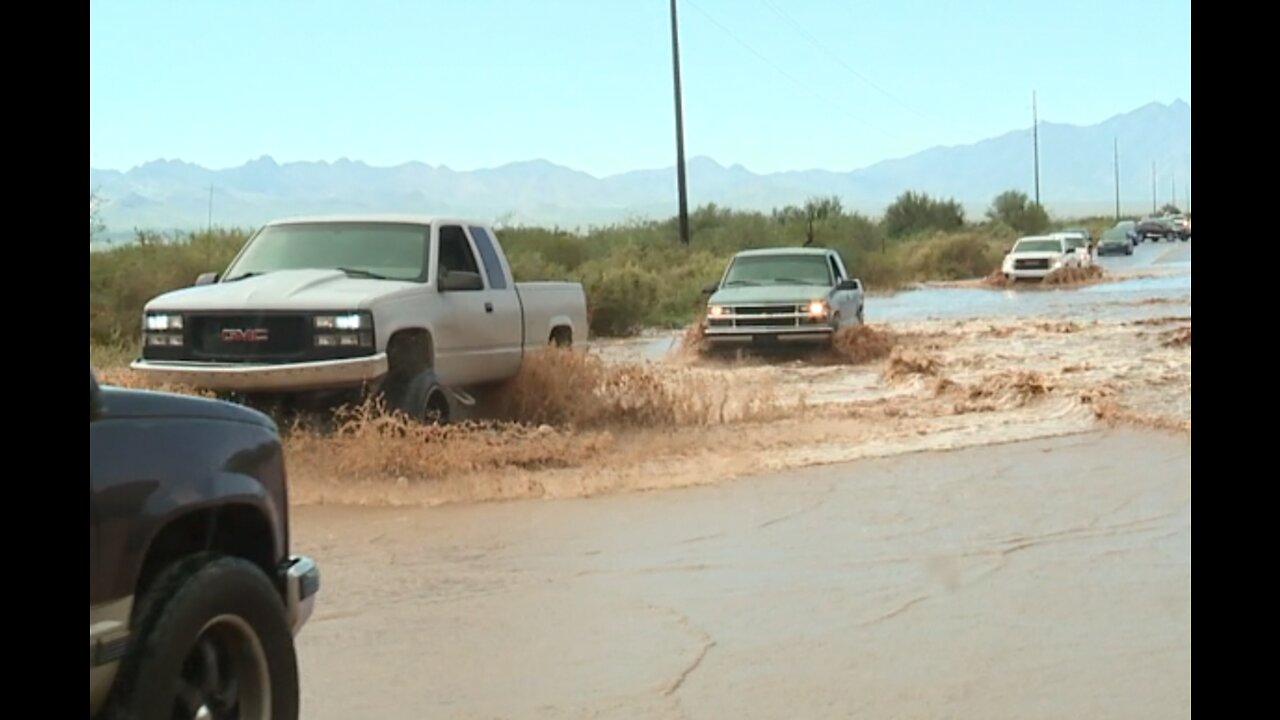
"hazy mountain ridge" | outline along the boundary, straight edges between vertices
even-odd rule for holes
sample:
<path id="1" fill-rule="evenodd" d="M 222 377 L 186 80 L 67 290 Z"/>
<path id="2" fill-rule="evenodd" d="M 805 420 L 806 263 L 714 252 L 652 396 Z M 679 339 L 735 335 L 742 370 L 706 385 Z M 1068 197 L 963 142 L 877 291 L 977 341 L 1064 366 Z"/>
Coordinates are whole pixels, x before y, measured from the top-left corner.
<path id="1" fill-rule="evenodd" d="M 676 209 L 674 168 L 638 170 L 600 178 L 541 159 L 510 163 L 496 168 L 462 171 L 415 161 L 389 167 L 373 167 L 354 160 L 279 163 L 267 156 L 235 168 L 214 170 L 177 160 L 156 160 L 126 171 L 90 169 L 90 187 L 104 197 L 103 218 L 112 234 L 139 228 L 172 229 L 202 228 L 208 222 L 211 185 L 213 189 L 213 222 L 225 226 L 253 226 L 282 215 L 344 212 L 397 212 L 446 213 L 519 223 L 573 226 L 673 215 Z M 904 158 L 886 160 L 855 171 L 805 170 L 758 174 L 736 164 L 726 167 L 707 157 L 692 157 L 687 165 L 691 207 L 711 202 L 734 208 L 765 210 L 816 195 L 839 195 L 847 207 L 875 214 L 906 189 L 959 199 L 972 214 L 980 214 L 995 194 L 1012 187 L 1034 194 L 1031 126 L 972 144 L 932 148 Z M 1041 197 L 1055 213 L 1111 212 L 1114 202 L 1113 140 L 1119 143 L 1122 204 L 1129 213 L 1151 208 L 1152 162 L 1157 166 L 1157 201 L 1183 203 L 1189 190 L 1191 159 L 1191 107 L 1181 100 L 1168 104 L 1152 103 L 1089 127 L 1043 122 L 1040 127 Z"/>

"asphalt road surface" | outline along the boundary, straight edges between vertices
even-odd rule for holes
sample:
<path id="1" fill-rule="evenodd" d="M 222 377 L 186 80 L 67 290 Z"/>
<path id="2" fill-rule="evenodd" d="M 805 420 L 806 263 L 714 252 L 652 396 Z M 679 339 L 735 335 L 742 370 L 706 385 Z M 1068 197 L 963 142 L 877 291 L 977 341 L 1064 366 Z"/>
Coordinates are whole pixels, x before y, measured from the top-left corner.
<path id="1" fill-rule="evenodd" d="M 597 498 L 411 509 L 299 507 L 295 522 L 297 544 L 320 559 L 325 582 L 316 613 L 300 638 L 304 717 L 313 720 L 460 718 L 1093 718 L 1178 718 L 1191 716 L 1191 450 L 1189 437 L 1130 430 L 834 465 L 698 488 Z"/>

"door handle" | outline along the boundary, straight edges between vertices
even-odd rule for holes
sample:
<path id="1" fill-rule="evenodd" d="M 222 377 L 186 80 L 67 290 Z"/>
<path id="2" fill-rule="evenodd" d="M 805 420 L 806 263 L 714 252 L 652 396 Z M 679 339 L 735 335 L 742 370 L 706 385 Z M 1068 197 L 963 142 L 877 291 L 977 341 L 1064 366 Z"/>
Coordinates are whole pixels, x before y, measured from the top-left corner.
<path id="1" fill-rule="evenodd" d="M 490 302 L 485 302 L 484 306 L 486 313 L 493 313 L 493 304 Z"/>

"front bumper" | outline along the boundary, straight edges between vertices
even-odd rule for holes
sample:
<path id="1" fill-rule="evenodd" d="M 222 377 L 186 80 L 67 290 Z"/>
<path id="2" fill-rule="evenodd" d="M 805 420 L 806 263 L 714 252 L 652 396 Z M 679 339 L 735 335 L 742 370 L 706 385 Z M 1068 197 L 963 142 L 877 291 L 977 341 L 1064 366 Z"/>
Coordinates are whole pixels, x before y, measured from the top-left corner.
<path id="1" fill-rule="evenodd" d="M 805 327 L 754 327 L 722 328 L 708 327 L 704 328 L 704 340 L 712 344 L 721 345 L 752 344 L 762 342 L 776 342 L 780 344 L 821 344 L 831 342 L 835 330 L 832 326 L 821 325 Z"/>
<path id="2" fill-rule="evenodd" d="M 161 383 L 185 386 L 203 390 L 241 392 L 266 391 L 277 392 L 319 390 L 359 386 L 379 379 L 386 375 L 389 366 L 388 357 L 384 352 L 375 355 L 357 358 L 285 364 L 208 363 L 185 361 L 161 361 L 135 360 L 130 367 Z"/>
<path id="3" fill-rule="evenodd" d="M 1057 267 L 1026 269 L 1005 269 L 1001 271 L 1008 277 L 1016 279 L 1042 279 L 1054 271 L 1067 266 L 1059 266 Z"/>
<path id="4" fill-rule="evenodd" d="M 320 575 L 318 567 L 314 560 L 307 556 L 300 555 L 291 557 L 282 570 L 287 618 L 293 634 L 297 635 L 313 613 L 315 601 L 320 587 Z"/>

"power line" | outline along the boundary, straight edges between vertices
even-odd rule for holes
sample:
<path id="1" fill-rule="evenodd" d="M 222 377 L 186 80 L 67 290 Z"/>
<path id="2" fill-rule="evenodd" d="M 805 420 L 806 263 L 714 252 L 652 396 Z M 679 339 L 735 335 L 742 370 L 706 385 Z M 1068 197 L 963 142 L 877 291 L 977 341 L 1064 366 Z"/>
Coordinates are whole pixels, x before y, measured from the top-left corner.
<path id="1" fill-rule="evenodd" d="M 850 112 L 846 108 L 817 92 L 781 68 L 761 53 L 744 41 L 704 9 L 691 0 L 685 1 L 697 10 L 723 32 L 749 52 L 807 93 L 826 102 L 854 120 L 889 137 L 897 137 L 892 133 L 868 122 Z"/>
<path id="2" fill-rule="evenodd" d="M 799 23 L 769 0 L 760 1 L 773 12 L 791 25 L 812 44 L 857 78 L 906 110 L 914 114 L 922 120 L 931 121 L 928 118 L 850 65 L 842 58 L 820 42 Z"/>

